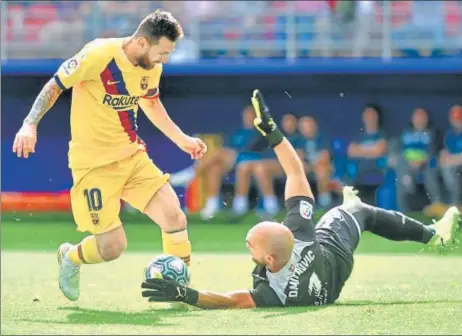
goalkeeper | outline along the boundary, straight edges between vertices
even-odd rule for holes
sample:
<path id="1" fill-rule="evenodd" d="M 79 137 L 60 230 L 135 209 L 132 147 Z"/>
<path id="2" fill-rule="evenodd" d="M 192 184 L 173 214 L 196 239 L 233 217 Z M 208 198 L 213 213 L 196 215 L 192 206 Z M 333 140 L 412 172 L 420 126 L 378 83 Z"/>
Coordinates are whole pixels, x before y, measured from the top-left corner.
<path id="1" fill-rule="evenodd" d="M 286 175 L 285 196 L 287 212 L 283 223 L 267 222 L 258 223 L 247 234 L 246 243 L 254 261 L 257 265 L 253 273 L 253 289 L 237 291 L 224 294 L 196 290 L 179 284 L 169 279 L 149 279 L 142 283 L 142 295 L 152 301 L 168 302 L 181 301 L 200 308 L 212 309 L 299 306 L 321 305 L 335 302 L 351 273 L 353 266 L 353 254 L 359 242 L 362 232 L 368 231 L 385 238 L 396 241 L 410 240 L 447 249 L 453 242 L 453 234 L 458 224 L 459 213 L 456 207 L 450 208 L 441 220 L 433 225 L 425 225 L 398 212 L 384 210 L 363 203 L 351 187 L 345 187 L 343 191 L 343 204 L 332 209 L 323 216 L 315 228 L 313 220 L 314 198 L 302 164 L 291 144 L 286 140 L 273 120 L 260 92 L 256 89 L 251 100 L 257 116 L 253 122 L 258 131 L 267 139 L 269 146 L 273 148 Z"/>

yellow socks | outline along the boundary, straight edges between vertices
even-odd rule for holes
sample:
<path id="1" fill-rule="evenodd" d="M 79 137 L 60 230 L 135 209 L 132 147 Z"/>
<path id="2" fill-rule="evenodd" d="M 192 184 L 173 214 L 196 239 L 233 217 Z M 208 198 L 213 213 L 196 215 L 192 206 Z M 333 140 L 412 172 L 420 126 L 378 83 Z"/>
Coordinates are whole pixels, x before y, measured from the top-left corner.
<path id="1" fill-rule="evenodd" d="M 165 254 L 172 255 L 176 256 L 182 259 L 189 266 L 190 261 L 191 249 L 191 244 L 189 240 L 188 235 L 187 229 L 178 232 L 170 233 L 162 232 L 163 247 L 163 251 Z"/>
<path id="2" fill-rule="evenodd" d="M 67 255 L 70 261 L 76 265 L 87 264 L 95 264 L 105 262 L 102 258 L 99 253 L 95 236 L 89 236 L 84 239 L 77 245 L 72 248 L 68 251 Z"/>

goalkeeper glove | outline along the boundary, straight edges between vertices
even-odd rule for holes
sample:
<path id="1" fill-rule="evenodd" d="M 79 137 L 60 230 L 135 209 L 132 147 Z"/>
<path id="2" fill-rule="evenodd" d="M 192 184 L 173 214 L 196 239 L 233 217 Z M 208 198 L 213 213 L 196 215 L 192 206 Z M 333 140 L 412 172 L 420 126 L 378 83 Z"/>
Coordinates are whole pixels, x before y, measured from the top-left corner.
<path id="1" fill-rule="evenodd" d="M 251 100 L 254 109 L 256 114 L 256 118 L 254 120 L 254 125 L 259 132 L 267 139 L 269 146 L 273 148 L 277 145 L 282 141 L 284 137 L 282 133 L 277 126 L 269 112 L 269 108 L 265 103 L 262 93 L 257 89 L 252 92 L 253 94 Z"/>
<path id="2" fill-rule="evenodd" d="M 184 302 L 191 305 L 195 305 L 197 303 L 199 294 L 196 290 L 189 288 L 174 281 L 169 279 L 150 278 L 143 282 L 141 286 L 144 289 L 149 289 L 142 292 L 142 296 L 149 298 L 149 302 Z"/>

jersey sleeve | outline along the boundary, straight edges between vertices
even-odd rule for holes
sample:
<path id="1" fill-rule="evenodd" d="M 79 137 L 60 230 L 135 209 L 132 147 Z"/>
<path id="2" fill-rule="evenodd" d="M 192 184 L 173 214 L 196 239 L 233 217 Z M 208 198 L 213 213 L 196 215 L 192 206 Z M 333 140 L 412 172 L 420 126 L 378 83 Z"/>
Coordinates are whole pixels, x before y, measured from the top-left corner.
<path id="1" fill-rule="evenodd" d="M 94 72 L 91 71 L 98 62 L 98 58 L 93 50 L 88 50 L 88 48 L 84 48 L 78 53 L 69 59 L 62 63 L 58 70 L 54 76 L 54 78 L 60 87 L 60 88 L 64 90 L 69 89 L 75 85 L 83 81 L 88 80 L 92 78 Z"/>
<path id="2" fill-rule="evenodd" d="M 283 224 L 289 228 L 294 235 L 295 239 L 306 242 L 313 242 L 315 238 L 314 224 L 313 219 L 314 200 L 312 198 L 304 196 L 294 196 L 285 201 L 287 212 L 283 222 Z"/>
<path id="3" fill-rule="evenodd" d="M 282 307 L 283 305 L 276 293 L 266 282 L 262 282 L 255 288 L 250 290 L 250 294 L 255 303 L 256 307 L 261 308 Z"/>

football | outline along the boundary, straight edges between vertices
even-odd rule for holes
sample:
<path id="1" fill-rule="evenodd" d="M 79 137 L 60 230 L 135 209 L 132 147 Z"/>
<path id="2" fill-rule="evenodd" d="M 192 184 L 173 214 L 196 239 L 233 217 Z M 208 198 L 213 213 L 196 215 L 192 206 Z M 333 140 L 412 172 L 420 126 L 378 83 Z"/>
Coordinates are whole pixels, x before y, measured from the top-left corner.
<path id="1" fill-rule="evenodd" d="M 183 260 L 177 257 L 169 255 L 162 255 L 152 259 L 147 265 L 145 269 L 145 279 L 152 278 L 168 278 L 173 280 L 180 284 L 187 286 L 190 282 L 190 274 L 189 270 L 187 266 Z"/>

